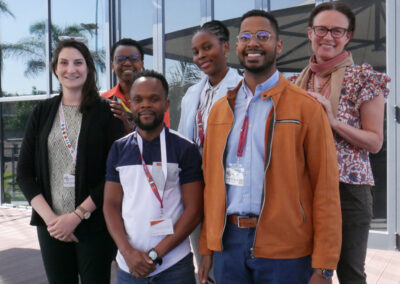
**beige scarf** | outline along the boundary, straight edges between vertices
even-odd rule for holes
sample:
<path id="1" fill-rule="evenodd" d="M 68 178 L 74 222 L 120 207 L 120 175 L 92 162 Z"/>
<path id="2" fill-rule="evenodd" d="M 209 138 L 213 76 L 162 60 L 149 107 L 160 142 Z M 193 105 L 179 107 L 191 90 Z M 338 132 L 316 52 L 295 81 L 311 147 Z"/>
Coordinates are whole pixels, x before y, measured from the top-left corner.
<path id="1" fill-rule="evenodd" d="M 315 54 L 310 58 L 310 62 L 308 66 L 301 72 L 295 83 L 297 85 L 306 91 L 308 89 L 308 85 L 312 77 L 313 73 L 321 77 L 326 77 L 331 75 L 330 79 L 330 97 L 329 97 L 331 104 L 333 113 L 336 118 L 337 115 L 339 99 L 341 91 L 344 78 L 345 72 L 346 67 L 354 64 L 352 56 L 350 52 L 344 51 L 343 52 L 330 60 L 326 62 L 320 64 L 316 63 Z"/>

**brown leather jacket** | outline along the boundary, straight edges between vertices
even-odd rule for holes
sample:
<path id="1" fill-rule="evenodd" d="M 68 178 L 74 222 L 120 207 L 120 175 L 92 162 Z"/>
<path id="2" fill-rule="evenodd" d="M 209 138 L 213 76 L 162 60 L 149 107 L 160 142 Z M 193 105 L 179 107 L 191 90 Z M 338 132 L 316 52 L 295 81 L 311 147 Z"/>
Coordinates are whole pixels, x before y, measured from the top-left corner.
<path id="1" fill-rule="evenodd" d="M 304 91 L 291 83 L 280 74 L 279 84 L 262 94 L 262 99 L 273 98 L 273 107 L 266 122 L 265 141 L 265 168 L 263 201 L 256 232 L 254 247 L 254 256 L 259 257 L 279 259 L 289 259 L 312 255 L 312 266 L 316 268 L 335 269 L 339 259 L 341 244 L 341 217 L 337 158 L 331 129 L 324 110 L 321 105 Z M 203 166 L 205 183 L 204 200 L 205 217 L 200 239 L 199 250 L 201 254 L 211 254 L 211 251 L 219 251 L 223 250 L 222 237 L 227 222 L 226 209 L 226 189 L 224 179 L 224 156 L 228 137 L 234 122 L 233 111 L 237 92 L 241 84 L 236 87 L 214 105 L 209 116 L 203 156 Z"/>

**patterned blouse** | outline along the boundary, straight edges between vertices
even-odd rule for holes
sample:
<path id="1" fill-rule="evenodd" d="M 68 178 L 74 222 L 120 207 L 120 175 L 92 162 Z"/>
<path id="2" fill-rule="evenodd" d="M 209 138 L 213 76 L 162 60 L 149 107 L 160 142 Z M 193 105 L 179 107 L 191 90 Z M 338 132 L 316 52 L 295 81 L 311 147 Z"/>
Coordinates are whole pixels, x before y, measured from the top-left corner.
<path id="1" fill-rule="evenodd" d="M 388 75 L 374 71 L 367 62 L 362 65 L 353 65 L 346 68 L 341 95 L 339 99 L 337 120 L 346 123 L 356 128 L 361 128 L 360 109 L 362 103 L 369 101 L 381 94 L 386 98 L 390 94 L 386 84 L 391 80 Z M 345 183 L 352 184 L 375 185 L 369 158 L 369 152 L 363 149 L 350 144 L 337 134 L 334 134 L 339 166 L 340 182 Z M 293 84 L 299 75 L 299 74 L 295 74 L 288 78 Z"/>

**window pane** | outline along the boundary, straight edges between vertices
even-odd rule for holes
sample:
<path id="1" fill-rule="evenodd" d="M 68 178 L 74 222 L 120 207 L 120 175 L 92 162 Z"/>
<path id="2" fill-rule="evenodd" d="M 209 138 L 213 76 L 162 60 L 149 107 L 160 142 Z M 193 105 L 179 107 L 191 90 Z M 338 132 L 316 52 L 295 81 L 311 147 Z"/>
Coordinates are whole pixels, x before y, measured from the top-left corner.
<path id="1" fill-rule="evenodd" d="M 45 67 L 45 49 L 44 30 L 43 25 L 46 13 L 44 0 L 30 1 L 32 0 L 18 0 L 20 1 L 3 0 L 6 10 L 0 10 L 0 67 L 2 96 L 15 96 L 47 93 Z"/>
<path id="2" fill-rule="evenodd" d="M 78 37 L 83 37 L 87 39 L 85 43 L 89 48 L 94 58 L 98 75 L 98 87 L 101 89 L 105 89 L 107 84 L 105 55 L 106 49 L 105 36 L 108 31 L 105 28 L 106 19 L 105 18 L 105 0 L 87 0 L 83 1 L 79 0 L 57 0 L 51 2 L 52 12 L 52 39 L 53 51 L 59 39 L 59 36 L 64 35 Z M 53 75 L 53 92 L 59 92 L 59 84 L 57 79 Z"/>
<path id="3" fill-rule="evenodd" d="M 214 2 L 215 14 L 215 19 L 220 20 L 224 20 L 241 17 L 244 13 L 250 10 L 254 9 L 254 1 L 248 1 L 250 0 L 245 1 L 241 0 L 219 0 Z"/>
<path id="4" fill-rule="evenodd" d="M 26 123 L 33 108 L 39 101 L 28 101 L 26 102 L 2 103 L 0 105 L 2 115 L 1 116 L 1 126 L 3 131 L 1 136 L 3 149 L 2 148 L 1 160 L 3 172 L 3 203 L 10 203 L 18 205 L 29 205 L 19 188 L 16 182 L 16 171 L 20 148 L 24 133 Z"/>
<path id="5" fill-rule="evenodd" d="M 308 5 L 316 2 L 314 0 L 310 1 L 298 0 L 280 0 L 278 1 L 269 1 L 270 3 L 270 7 L 271 11 L 274 10 L 285 9 L 283 8 L 293 7 L 298 5 L 302 5 L 305 3 Z"/>
<path id="6" fill-rule="evenodd" d="M 165 37 L 166 41 L 166 77 L 170 85 L 170 92 L 169 96 L 171 101 L 170 108 L 170 118 L 171 128 L 176 129 L 179 123 L 181 99 L 189 87 L 200 79 L 200 73 L 192 63 L 191 40 L 194 30 L 200 25 L 200 1 L 187 1 L 171 0 L 165 2 L 165 27 L 166 33 Z"/>
<path id="7" fill-rule="evenodd" d="M 153 69 L 153 42 L 152 38 L 153 20 L 153 5 L 152 1 L 144 0 L 121 0 L 121 38 L 131 38 L 140 42 L 144 48 L 145 57 L 144 58 L 144 65 L 145 69 Z"/>

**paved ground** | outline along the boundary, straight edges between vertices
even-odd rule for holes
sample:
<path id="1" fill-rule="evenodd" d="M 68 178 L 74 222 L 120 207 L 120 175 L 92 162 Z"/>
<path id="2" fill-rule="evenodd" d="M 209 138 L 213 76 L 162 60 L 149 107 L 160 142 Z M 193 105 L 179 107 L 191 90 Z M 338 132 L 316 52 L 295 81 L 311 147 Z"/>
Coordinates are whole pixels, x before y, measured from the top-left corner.
<path id="1" fill-rule="evenodd" d="M 30 211 L 31 210 L 5 207 L 0 207 L 0 284 L 22 284 L 31 283 L 36 284 L 47 283 L 39 249 L 35 228 L 29 225 Z M 366 263 L 367 279 L 368 284 L 400 284 L 400 252 L 369 249 L 367 255 Z M 115 278 L 115 272 L 113 275 L 112 283 L 116 283 Z M 335 277 L 334 283 L 339 283 Z"/>

